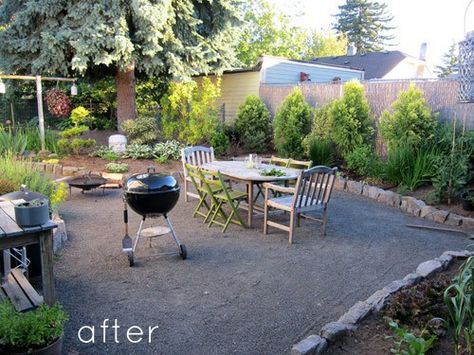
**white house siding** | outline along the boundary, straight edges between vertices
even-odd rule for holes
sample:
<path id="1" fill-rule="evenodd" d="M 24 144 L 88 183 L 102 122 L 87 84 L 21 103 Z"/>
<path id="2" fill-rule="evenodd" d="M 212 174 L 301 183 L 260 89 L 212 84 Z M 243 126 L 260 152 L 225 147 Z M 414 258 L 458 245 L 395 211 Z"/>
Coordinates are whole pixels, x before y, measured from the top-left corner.
<path id="1" fill-rule="evenodd" d="M 231 122 L 235 120 L 238 108 L 245 100 L 248 95 L 259 95 L 260 76 L 260 72 L 257 71 L 253 72 L 243 72 L 223 74 L 221 77 L 221 95 L 217 102 L 219 109 L 224 105 L 224 115 L 225 122 Z M 202 80 L 202 76 L 193 78 L 199 85 Z M 215 81 L 216 77 L 214 76 L 210 76 L 211 80 Z"/>
<path id="2" fill-rule="evenodd" d="M 303 72 L 309 74 L 310 81 L 314 83 L 320 83 L 331 82 L 334 78 L 338 77 L 343 81 L 347 81 L 353 79 L 363 80 L 363 73 L 362 71 L 326 66 L 321 66 L 295 62 L 287 61 L 273 61 L 267 64 L 264 60 L 264 65 L 262 69 L 262 84 L 295 84 L 300 82 L 300 73 Z"/>
<path id="3" fill-rule="evenodd" d="M 393 80 L 404 79 L 427 78 L 433 78 L 435 77 L 429 69 L 425 62 L 410 58 L 406 58 L 403 60 L 382 78 L 384 79 Z"/>

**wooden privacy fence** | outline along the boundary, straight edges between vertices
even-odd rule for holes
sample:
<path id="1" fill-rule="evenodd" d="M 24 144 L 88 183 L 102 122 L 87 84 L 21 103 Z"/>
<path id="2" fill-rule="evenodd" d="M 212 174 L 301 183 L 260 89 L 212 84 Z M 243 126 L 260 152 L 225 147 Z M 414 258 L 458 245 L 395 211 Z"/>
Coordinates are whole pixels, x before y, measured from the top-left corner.
<path id="1" fill-rule="evenodd" d="M 386 109 L 390 108 L 392 104 L 397 98 L 400 92 L 408 89 L 411 82 L 422 90 L 427 101 L 433 112 L 439 113 L 440 120 L 449 122 L 456 116 L 460 122 L 465 120 L 467 129 L 474 129 L 474 103 L 459 103 L 457 95 L 458 93 L 458 82 L 454 80 L 439 79 L 433 80 L 420 80 L 395 80 L 385 81 L 379 80 L 367 81 L 361 82 L 364 86 L 367 98 L 370 106 L 377 120 L 379 119 L 381 113 Z M 306 100 L 311 106 L 315 107 L 326 104 L 342 95 L 342 90 L 343 84 L 339 83 L 333 83 L 321 84 L 304 83 L 297 85 L 301 88 Z M 260 85 L 260 96 L 274 116 L 278 107 L 287 95 L 291 92 L 295 85 Z"/>

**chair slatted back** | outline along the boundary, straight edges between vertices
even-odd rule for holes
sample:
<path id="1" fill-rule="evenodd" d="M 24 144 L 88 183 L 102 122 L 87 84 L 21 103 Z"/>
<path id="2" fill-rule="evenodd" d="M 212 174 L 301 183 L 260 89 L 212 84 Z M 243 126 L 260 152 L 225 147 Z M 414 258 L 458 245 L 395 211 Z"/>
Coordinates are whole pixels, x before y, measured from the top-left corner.
<path id="1" fill-rule="evenodd" d="M 187 163 L 194 166 L 200 166 L 206 163 L 209 163 L 215 160 L 214 150 L 211 146 L 210 148 L 202 146 L 193 146 L 191 147 L 187 147 L 182 149 L 182 159 L 183 165 Z"/>
<path id="2" fill-rule="evenodd" d="M 185 170 L 186 174 L 190 179 L 193 185 L 197 190 L 200 185 L 201 181 L 201 175 L 199 171 L 199 168 L 190 164 L 186 163 L 185 164 Z"/>
<path id="3" fill-rule="evenodd" d="M 269 162 L 269 164 L 274 165 L 285 167 L 288 167 L 290 162 L 290 159 L 282 158 L 274 156 L 271 156 L 271 158 Z"/>
<path id="4" fill-rule="evenodd" d="M 337 168 L 331 168 L 324 166 L 318 166 L 302 171 L 296 184 L 297 188 L 293 201 L 293 207 L 297 209 L 308 208 L 314 205 L 321 205 L 326 206 L 330 199 L 336 176 Z"/>
<path id="5" fill-rule="evenodd" d="M 292 159 L 289 159 L 288 167 L 290 168 L 301 169 L 308 169 L 311 167 L 312 163 L 311 161 L 304 161 Z"/>

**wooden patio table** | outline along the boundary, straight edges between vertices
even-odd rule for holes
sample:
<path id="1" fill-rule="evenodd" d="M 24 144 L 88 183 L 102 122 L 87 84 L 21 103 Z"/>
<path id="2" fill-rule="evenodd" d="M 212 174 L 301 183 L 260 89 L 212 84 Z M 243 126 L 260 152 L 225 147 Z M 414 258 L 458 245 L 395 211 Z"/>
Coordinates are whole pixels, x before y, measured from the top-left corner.
<path id="1" fill-rule="evenodd" d="M 0 250 L 3 250 L 4 270 L 3 269 L 2 287 L 10 277 L 10 255 L 5 251 L 9 249 L 28 245 L 38 243 L 40 244 L 43 293 L 45 303 L 49 305 L 53 305 L 55 301 L 55 293 L 53 269 L 53 249 L 52 230 L 58 226 L 50 220 L 43 225 L 31 227 L 22 227 L 18 226 L 15 220 L 14 205 L 25 200 L 14 200 L 12 201 L 0 201 Z M 28 284 L 24 285 L 23 291 L 31 298 L 31 285 Z M 5 296 L 0 294 L 0 300 Z"/>
<path id="2" fill-rule="evenodd" d="M 247 187 L 248 198 L 248 203 L 247 207 L 248 211 L 248 226 L 251 227 L 252 225 L 255 207 L 253 194 L 254 186 L 265 182 L 288 181 L 297 179 L 301 171 L 300 169 L 287 168 L 279 166 L 267 164 L 258 164 L 258 167 L 252 168 L 247 168 L 247 162 L 243 161 L 216 161 L 218 160 L 201 165 L 201 168 L 205 170 L 216 171 L 220 171 L 222 175 L 230 179 L 244 183 Z M 261 170 L 270 170 L 274 168 L 285 172 L 286 176 L 261 176 Z"/>

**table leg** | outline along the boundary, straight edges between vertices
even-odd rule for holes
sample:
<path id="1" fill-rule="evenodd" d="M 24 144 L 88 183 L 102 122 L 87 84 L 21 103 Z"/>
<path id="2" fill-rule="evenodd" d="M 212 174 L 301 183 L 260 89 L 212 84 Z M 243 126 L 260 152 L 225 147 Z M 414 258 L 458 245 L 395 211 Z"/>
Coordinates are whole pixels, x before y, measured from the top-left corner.
<path id="1" fill-rule="evenodd" d="M 53 239 L 52 231 L 48 231 L 41 233 L 40 238 L 41 261 L 42 275 L 43 290 L 44 300 L 46 304 L 51 305 L 55 304 L 55 288 L 54 284 L 53 261 Z"/>
<path id="2" fill-rule="evenodd" d="M 254 203 L 253 198 L 254 200 L 253 193 L 253 183 L 254 182 L 250 181 L 247 186 L 248 191 L 248 227 L 250 228 L 252 227 L 253 217 L 253 207 Z"/>
<path id="3" fill-rule="evenodd" d="M 3 250 L 3 269 L 2 276 L 6 276 L 10 273 L 11 267 L 11 262 L 10 249 L 5 249 L 7 250 Z"/>

